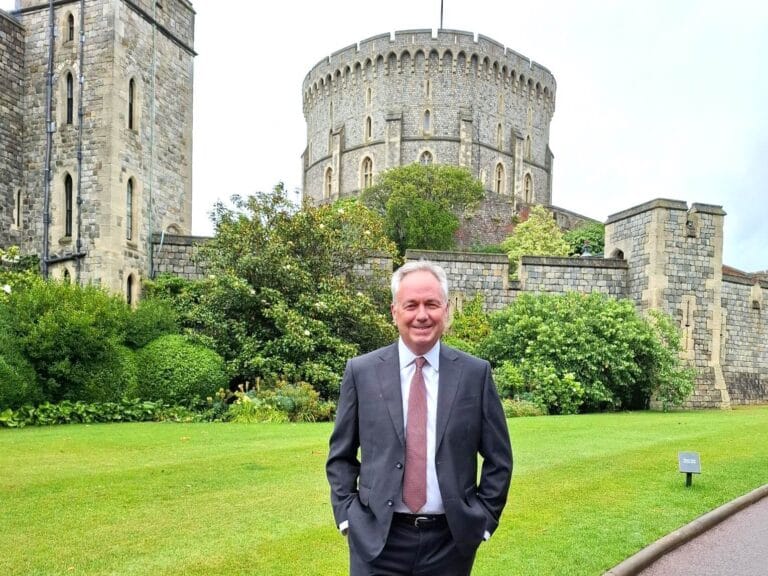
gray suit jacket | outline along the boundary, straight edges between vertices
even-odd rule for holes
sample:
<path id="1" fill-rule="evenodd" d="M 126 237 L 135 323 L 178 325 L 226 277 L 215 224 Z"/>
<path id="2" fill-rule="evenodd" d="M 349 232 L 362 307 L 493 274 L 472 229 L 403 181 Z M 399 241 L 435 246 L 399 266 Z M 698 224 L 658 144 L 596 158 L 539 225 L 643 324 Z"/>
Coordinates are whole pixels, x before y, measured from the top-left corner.
<path id="1" fill-rule="evenodd" d="M 397 343 L 349 360 L 344 374 L 326 469 L 336 524 L 349 521 L 349 536 L 365 561 L 371 561 L 382 552 L 391 525 L 394 505 L 401 494 L 405 456 L 405 444 L 402 401 Z M 475 551 L 486 531 L 493 534 L 506 501 L 512 472 L 512 455 L 507 425 L 488 362 L 441 344 L 437 409 L 435 466 L 448 524 L 456 545 L 462 553 L 469 555 Z M 477 479 L 478 454 L 484 458 L 479 484 Z"/>

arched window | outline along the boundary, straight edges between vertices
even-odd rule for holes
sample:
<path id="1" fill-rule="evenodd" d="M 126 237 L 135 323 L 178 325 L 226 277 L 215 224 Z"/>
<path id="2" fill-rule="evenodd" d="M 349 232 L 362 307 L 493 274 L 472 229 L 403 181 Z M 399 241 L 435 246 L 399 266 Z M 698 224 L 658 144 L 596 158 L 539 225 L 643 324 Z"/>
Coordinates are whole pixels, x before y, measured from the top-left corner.
<path id="1" fill-rule="evenodd" d="M 62 276 L 64 283 L 68 284 L 71 283 L 71 276 L 69 270 L 70 269 L 65 268 Z"/>
<path id="2" fill-rule="evenodd" d="M 365 140 L 368 141 L 372 138 L 372 121 L 370 116 L 368 116 L 367 118 L 366 116 L 365 127 Z"/>
<path id="3" fill-rule="evenodd" d="M 425 90 L 425 94 L 427 98 L 431 98 L 432 96 L 432 87 L 431 82 L 428 78 L 426 81 Z"/>
<path id="4" fill-rule="evenodd" d="M 369 86 L 366 91 L 366 105 L 370 106 L 372 102 L 372 90 Z"/>
<path id="5" fill-rule="evenodd" d="M 530 173 L 525 175 L 524 184 L 524 199 L 525 203 L 530 204 L 533 202 L 534 194 L 533 185 L 533 181 L 532 177 Z"/>
<path id="6" fill-rule="evenodd" d="M 526 135 L 525 146 L 525 156 L 527 160 L 531 160 L 532 156 L 532 144 L 530 135 L 528 135 L 527 137 Z"/>
<path id="7" fill-rule="evenodd" d="M 72 177 L 67 173 L 64 180 L 64 232 L 66 237 L 72 237 L 73 212 L 73 182 Z"/>
<path id="8" fill-rule="evenodd" d="M 500 163 L 496 165 L 495 178 L 495 192 L 498 194 L 504 194 L 504 189 L 505 173 L 503 165 Z"/>
<path id="9" fill-rule="evenodd" d="M 134 220 L 133 216 L 134 212 L 134 185 L 133 178 L 130 178 L 127 183 L 126 198 L 126 239 L 130 241 L 133 239 L 134 233 Z"/>
<path id="10" fill-rule="evenodd" d="M 419 162 L 423 165 L 431 165 L 433 162 L 433 157 L 432 153 L 428 151 L 424 151 L 420 156 Z"/>
<path id="11" fill-rule="evenodd" d="M 430 133 L 431 131 L 431 115 L 429 110 L 424 111 L 423 120 L 423 132 L 426 133 Z"/>
<path id="12" fill-rule="evenodd" d="M 135 83 L 134 79 L 130 79 L 128 89 L 128 127 L 130 130 L 134 130 L 135 118 Z"/>
<path id="13" fill-rule="evenodd" d="M 503 149 L 503 130 L 502 125 L 500 122 L 497 126 L 497 147 L 499 150 Z"/>
<path id="14" fill-rule="evenodd" d="M 128 305 L 132 305 L 134 297 L 134 275 L 130 274 L 127 279 L 126 284 L 126 301 Z"/>
<path id="15" fill-rule="evenodd" d="M 332 155 L 333 151 L 333 131 L 329 129 L 328 142 L 328 156 Z"/>
<path id="16" fill-rule="evenodd" d="M 70 13 L 67 18 L 67 41 L 70 42 L 74 41 L 75 33 L 75 23 L 74 16 Z"/>
<path id="17" fill-rule="evenodd" d="M 330 167 L 326 170 L 325 174 L 324 199 L 330 199 L 332 194 L 333 171 Z"/>
<path id="18" fill-rule="evenodd" d="M 370 157 L 365 157 L 362 162 L 361 179 L 361 184 L 363 189 L 370 187 L 373 183 L 373 163 Z"/>
<path id="19" fill-rule="evenodd" d="M 71 73 L 67 73 L 66 80 L 66 124 L 70 125 L 73 123 L 74 105 L 74 85 L 73 76 Z"/>

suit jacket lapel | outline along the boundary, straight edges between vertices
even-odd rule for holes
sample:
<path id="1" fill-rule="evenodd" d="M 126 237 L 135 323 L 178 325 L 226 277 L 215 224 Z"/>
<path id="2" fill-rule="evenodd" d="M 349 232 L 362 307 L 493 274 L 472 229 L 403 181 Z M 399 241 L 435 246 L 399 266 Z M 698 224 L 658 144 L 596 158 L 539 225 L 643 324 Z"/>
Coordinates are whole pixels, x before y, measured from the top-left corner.
<path id="1" fill-rule="evenodd" d="M 441 343 L 440 350 L 440 358 L 438 392 L 438 398 L 436 422 L 436 452 L 438 451 L 446 429 L 450 414 L 458 389 L 462 370 L 462 366 L 455 351 Z"/>
<path id="2" fill-rule="evenodd" d="M 397 343 L 383 349 L 379 359 L 381 363 L 379 384 L 380 388 L 380 395 L 384 402 L 390 415 L 391 420 L 401 444 L 405 446 L 403 407 L 400 378 L 399 356 Z"/>

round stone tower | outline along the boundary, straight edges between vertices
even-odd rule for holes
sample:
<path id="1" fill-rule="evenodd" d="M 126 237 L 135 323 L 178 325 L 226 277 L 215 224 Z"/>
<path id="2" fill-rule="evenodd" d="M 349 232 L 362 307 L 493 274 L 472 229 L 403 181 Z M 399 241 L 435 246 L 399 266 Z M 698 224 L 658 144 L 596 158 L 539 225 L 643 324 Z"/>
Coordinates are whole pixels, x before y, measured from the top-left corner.
<path id="1" fill-rule="evenodd" d="M 449 30 L 414 30 L 376 36 L 337 51 L 314 66 L 303 81 L 303 109 L 307 125 L 307 143 L 303 156 L 303 193 L 317 203 L 354 195 L 375 181 L 377 174 L 387 169 L 415 162 L 447 164 L 465 166 L 484 183 L 497 218 L 499 201 L 510 217 L 523 204 L 551 204 L 552 154 L 549 147 L 549 128 L 555 105 L 556 80 L 547 69 L 491 39 L 466 32 Z"/>

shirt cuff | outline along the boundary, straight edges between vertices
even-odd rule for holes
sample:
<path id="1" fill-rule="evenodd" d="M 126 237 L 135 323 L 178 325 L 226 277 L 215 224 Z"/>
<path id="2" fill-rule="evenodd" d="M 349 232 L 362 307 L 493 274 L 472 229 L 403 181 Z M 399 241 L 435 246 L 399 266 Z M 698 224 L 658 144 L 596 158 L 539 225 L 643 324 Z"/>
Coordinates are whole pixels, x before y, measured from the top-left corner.
<path id="1" fill-rule="evenodd" d="M 338 525 L 338 528 L 341 534 L 345 536 L 347 535 L 349 524 L 348 520 L 344 521 Z"/>
<path id="2" fill-rule="evenodd" d="M 488 541 L 492 535 L 486 530 L 483 537 L 484 541 Z"/>

